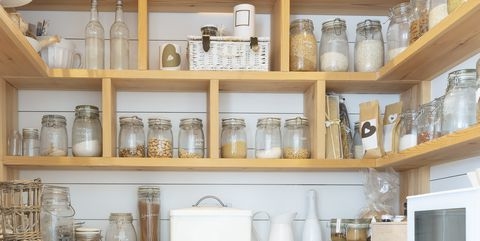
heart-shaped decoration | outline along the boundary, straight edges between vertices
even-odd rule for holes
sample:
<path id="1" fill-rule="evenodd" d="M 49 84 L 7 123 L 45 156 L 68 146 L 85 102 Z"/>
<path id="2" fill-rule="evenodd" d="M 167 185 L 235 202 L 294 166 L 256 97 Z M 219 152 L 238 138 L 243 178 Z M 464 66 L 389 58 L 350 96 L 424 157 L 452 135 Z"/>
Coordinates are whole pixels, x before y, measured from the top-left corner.
<path id="1" fill-rule="evenodd" d="M 371 125 L 371 123 L 367 121 L 368 122 L 364 122 L 361 128 L 361 137 L 363 138 L 367 138 L 375 134 L 377 128 L 375 126 Z"/>
<path id="2" fill-rule="evenodd" d="M 393 113 L 395 114 L 392 114 L 388 116 L 388 120 L 389 124 L 390 124 L 394 123 L 397 119 L 398 117 L 398 113 Z"/>
<path id="3" fill-rule="evenodd" d="M 164 48 L 162 54 L 162 67 L 176 67 L 180 65 L 180 55 L 177 51 L 175 46 L 171 44 L 167 44 Z"/>

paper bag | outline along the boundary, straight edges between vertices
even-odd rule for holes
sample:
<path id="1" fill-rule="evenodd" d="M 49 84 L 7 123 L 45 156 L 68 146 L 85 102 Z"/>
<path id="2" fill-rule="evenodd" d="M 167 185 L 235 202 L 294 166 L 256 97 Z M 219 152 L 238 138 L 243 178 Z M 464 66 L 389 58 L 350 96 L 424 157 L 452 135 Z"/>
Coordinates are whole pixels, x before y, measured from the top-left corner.
<path id="1" fill-rule="evenodd" d="M 384 144 L 384 150 L 386 154 L 390 153 L 394 153 L 398 152 L 398 137 L 399 139 L 398 133 L 400 118 L 402 111 L 402 102 L 398 102 L 393 104 L 387 105 L 385 108 L 385 112 L 383 120 Z"/>
<path id="2" fill-rule="evenodd" d="M 383 146 L 383 124 L 380 119 L 379 103 L 376 99 L 375 101 L 366 102 L 360 104 L 360 133 L 362 138 L 362 142 L 365 152 L 364 158 L 368 159 L 379 158 L 384 155 Z"/>
<path id="3" fill-rule="evenodd" d="M 326 159 L 340 159 L 343 157 L 342 153 L 341 138 L 340 119 L 339 100 L 339 96 L 326 96 L 326 118 L 325 122 L 326 128 Z"/>

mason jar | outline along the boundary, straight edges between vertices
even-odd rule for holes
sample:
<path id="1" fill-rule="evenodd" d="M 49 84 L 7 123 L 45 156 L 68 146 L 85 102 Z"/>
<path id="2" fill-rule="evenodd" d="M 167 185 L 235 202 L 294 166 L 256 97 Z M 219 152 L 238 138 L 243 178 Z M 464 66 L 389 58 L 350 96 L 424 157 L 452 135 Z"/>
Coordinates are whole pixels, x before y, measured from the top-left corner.
<path id="1" fill-rule="evenodd" d="M 352 223 L 347 223 L 346 226 L 346 240 L 349 241 L 367 241 L 369 236 L 369 229 L 370 225 L 369 224 L 369 220 L 361 219 L 356 219 L 351 222 Z"/>
<path id="2" fill-rule="evenodd" d="M 197 118 L 187 118 L 185 119 L 181 119 L 180 124 L 179 138 L 178 149 L 178 158 L 204 158 L 204 140 L 205 140 L 204 136 L 202 120 Z"/>
<path id="3" fill-rule="evenodd" d="M 392 7 L 389 12 L 390 22 L 387 31 L 387 59 L 391 60 L 406 49 L 409 45 L 409 37 L 411 18 L 411 7 L 409 2 L 403 2 Z"/>
<path id="4" fill-rule="evenodd" d="M 438 129 L 440 119 L 438 113 L 440 105 L 441 107 L 440 99 L 437 98 L 432 101 L 425 104 L 420 107 L 419 114 L 417 118 L 417 142 L 418 144 L 430 141 L 440 136 L 441 129 Z"/>
<path id="5" fill-rule="evenodd" d="M 98 157 L 102 155 L 102 129 L 99 118 L 99 111 L 98 107 L 90 105 L 80 105 L 75 107 L 75 119 L 73 124 L 72 133 L 72 152 L 74 156 L 94 157 Z"/>
<path id="6" fill-rule="evenodd" d="M 34 128 L 23 128 L 22 132 L 23 136 L 22 152 L 23 156 L 39 156 L 40 154 L 40 144 L 39 133 L 38 129 Z"/>
<path id="7" fill-rule="evenodd" d="M 362 72 L 375 72 L 383 66 L 384 62 L 384 46 L 382 34 L 381 29 L 381 25 L 380 21 L 368 19 L 364 21 L 357 24 L 356 34 L 356 38 L 354 56 L 354 65 L 355 71 Z"/>
<path id="8" fill-rule="evenodd" d="M 221 158 L 247 158 L 247 140 L 245 128 L 245 123 L 244 119 L 234 118 L 228 118 L 226 119 L 222 119 L 221 145 Z"/>
<path id="9" fill-rule="evenodd" d="M 120 117 L 120 127 L 118 145 L 119 143 L 119 157 L 145 157 L 145 140 L 144 125 L 141 118 L 134 116 L 129 117 Z"/>
<path id="10" fill-rule="evenodd" d="M 429 8 L 428 1 L 430 0 L 411 0 L 412 11 L 410 28 L 409 35 L 409 44 L 411 44 L 421 37 L 424 34 L 428 31 L 428 25 L 429 15 L 428 6 Z"/>
<path id="11" fill-rule="evenodd" d="M 283 157 L 289 159 L 307 159 L 311 157 L 309 123 L 307 119 L 300 117 L 296 117 L 298 118 L 287 119 L 284 126 L 283 149 Z"/>
<path id="12" fill-rule="evenodd" d="M 171 121 L 167 119 L 155 118 L 149 118 L 148 123 L 149 127 L 147 137 L 147 153 L 148 157 L 169 158 L 173 158 L 173 138 Z"/>
<path id="13" fill-rule="evenodd" d="M 417 122 L 416 124 L 417 112 L 414 110 L 408 110 L 404 112 L 403 112 L 400 117 L 400 121 L 399 126 L 400 124 L 399 139 L 399 151 L 401 151 L 417 145 Z"/>
<path id="14" fill-rule="evenodd" d="M 131 213 L 111 213 L 109 219 L 109 224 L 107 228 L 105 241 L 137 241 L 136 234 L 133 224 L 132 225 L 133 218 Z"/>
<path id="15" fill-rule="evenodd" d="M 61 115 L 44 115 L 42 118 L 42 125 L 40 137 L 40 156 L 67 156 L 68 152 L 68 141 L 66 127 L 66 118 Z"/>
<path id="16" fill-rule="evenodd" d="M 159 228 L 160 206 L 160 188 L 157 186 L 140 186 L 137 191 L 138 201 L 139 219 L 141 239 L 139 240 L 146 241 L 159 241 Z"/>
<path id="17" fill-rule="evenodd" d="M 349 59 L 348 43 L 347 39 L 346 30 L 346 21 L 339 18 L 324 22 L 322 25 L 322 33 L 320 47 L 320 70 L 327 72 L 344 72 L 348 71 Z"/>
<path id="18" fill-rule="evenodd" d="M 255 144 L 255 157 L 262 159 L 273 159 L 282 157 L 282 143 L 280 125 L 281 120 L 278 118 L 266 117 L 268 118 L 264 118 L 258 119 L 257 124 Z"/>
<path id="19" fill-rule="evenodd" d="M 312 20 L 308 19 L 298 19 L 293 21 L 290 25 L 290 71 L 316 71 L 317 67 L 317 44 L 315 36 L 313 32 L 314 28 Z"/>
<path id="20" fill-rule="evenodd" d="M 433 28 L 435 26 L 442 20 L 446 17 L 448 16 L 448 12 L 447 1 L 449 0 L 430 0 L 428 17 L 428 28 L 429 30 Z"/>
<path id="21" fill-rule="evenodd" d="M 45 185 L 43 188 L 41 199 L 41 208 L 40 215 L 42 239 L 44 240 L 67 241 L 74 241 L 74 219 L 75 211 L 71 205 L 69 189 L 68 187 Z"/>

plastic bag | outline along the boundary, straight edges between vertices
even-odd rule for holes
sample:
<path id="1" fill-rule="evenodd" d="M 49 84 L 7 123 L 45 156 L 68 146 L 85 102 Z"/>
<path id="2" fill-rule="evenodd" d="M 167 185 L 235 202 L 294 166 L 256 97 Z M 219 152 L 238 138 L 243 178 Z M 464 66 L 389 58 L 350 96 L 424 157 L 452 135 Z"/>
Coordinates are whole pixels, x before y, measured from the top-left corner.
<path id="1" fill-rule="evenodd" d="M 399 175 L 395 172 L 393 168 L 387 168 L 384 172 L 380 172 L 370 167 L 365 173 L 364 191 L 366 199 L 366 207 L 362 208 L 360 214 L 360 218 L 366 218 L 370 219 L 374 217 L 376 220 L 380 220 L 382 214 L 393 214 L 394 212 L 393 207 L 399 197 Z"/>

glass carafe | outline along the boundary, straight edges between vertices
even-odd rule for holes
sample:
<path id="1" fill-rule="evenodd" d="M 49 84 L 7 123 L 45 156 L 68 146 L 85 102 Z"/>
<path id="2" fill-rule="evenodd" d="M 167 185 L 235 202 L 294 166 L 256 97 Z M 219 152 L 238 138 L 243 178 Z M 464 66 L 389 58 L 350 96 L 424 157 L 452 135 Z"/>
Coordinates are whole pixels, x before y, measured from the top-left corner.
<path id="1" fill-rule="evenodd" d="M 87 69 L 104 69 L 104 29 L 98 18 L 97 4 L 97 0 L 91 0 L 90 20 L 85 29 L 85 63 Z"/>
<path id="2" fill-rule="evenodd" d="M 127 26 L 123 19 L 123 10 L 122 8 L 123 4 L 123 0 L 116 0 L 116 7 L 115 20 L 110 30 L 110 69 L 129 69 L 129 31 Z"/>
<path id="3" fill-rule="evenodd" d="M 405 50 L 409 45 L 409 33 L 411 18 L 411 8 L 409 2 L 405 2 L 396 5 L 390 9 L 389 17 L 390 15 L 390 22 L 387 31 L 387 58 L 389 61 Z"/>

